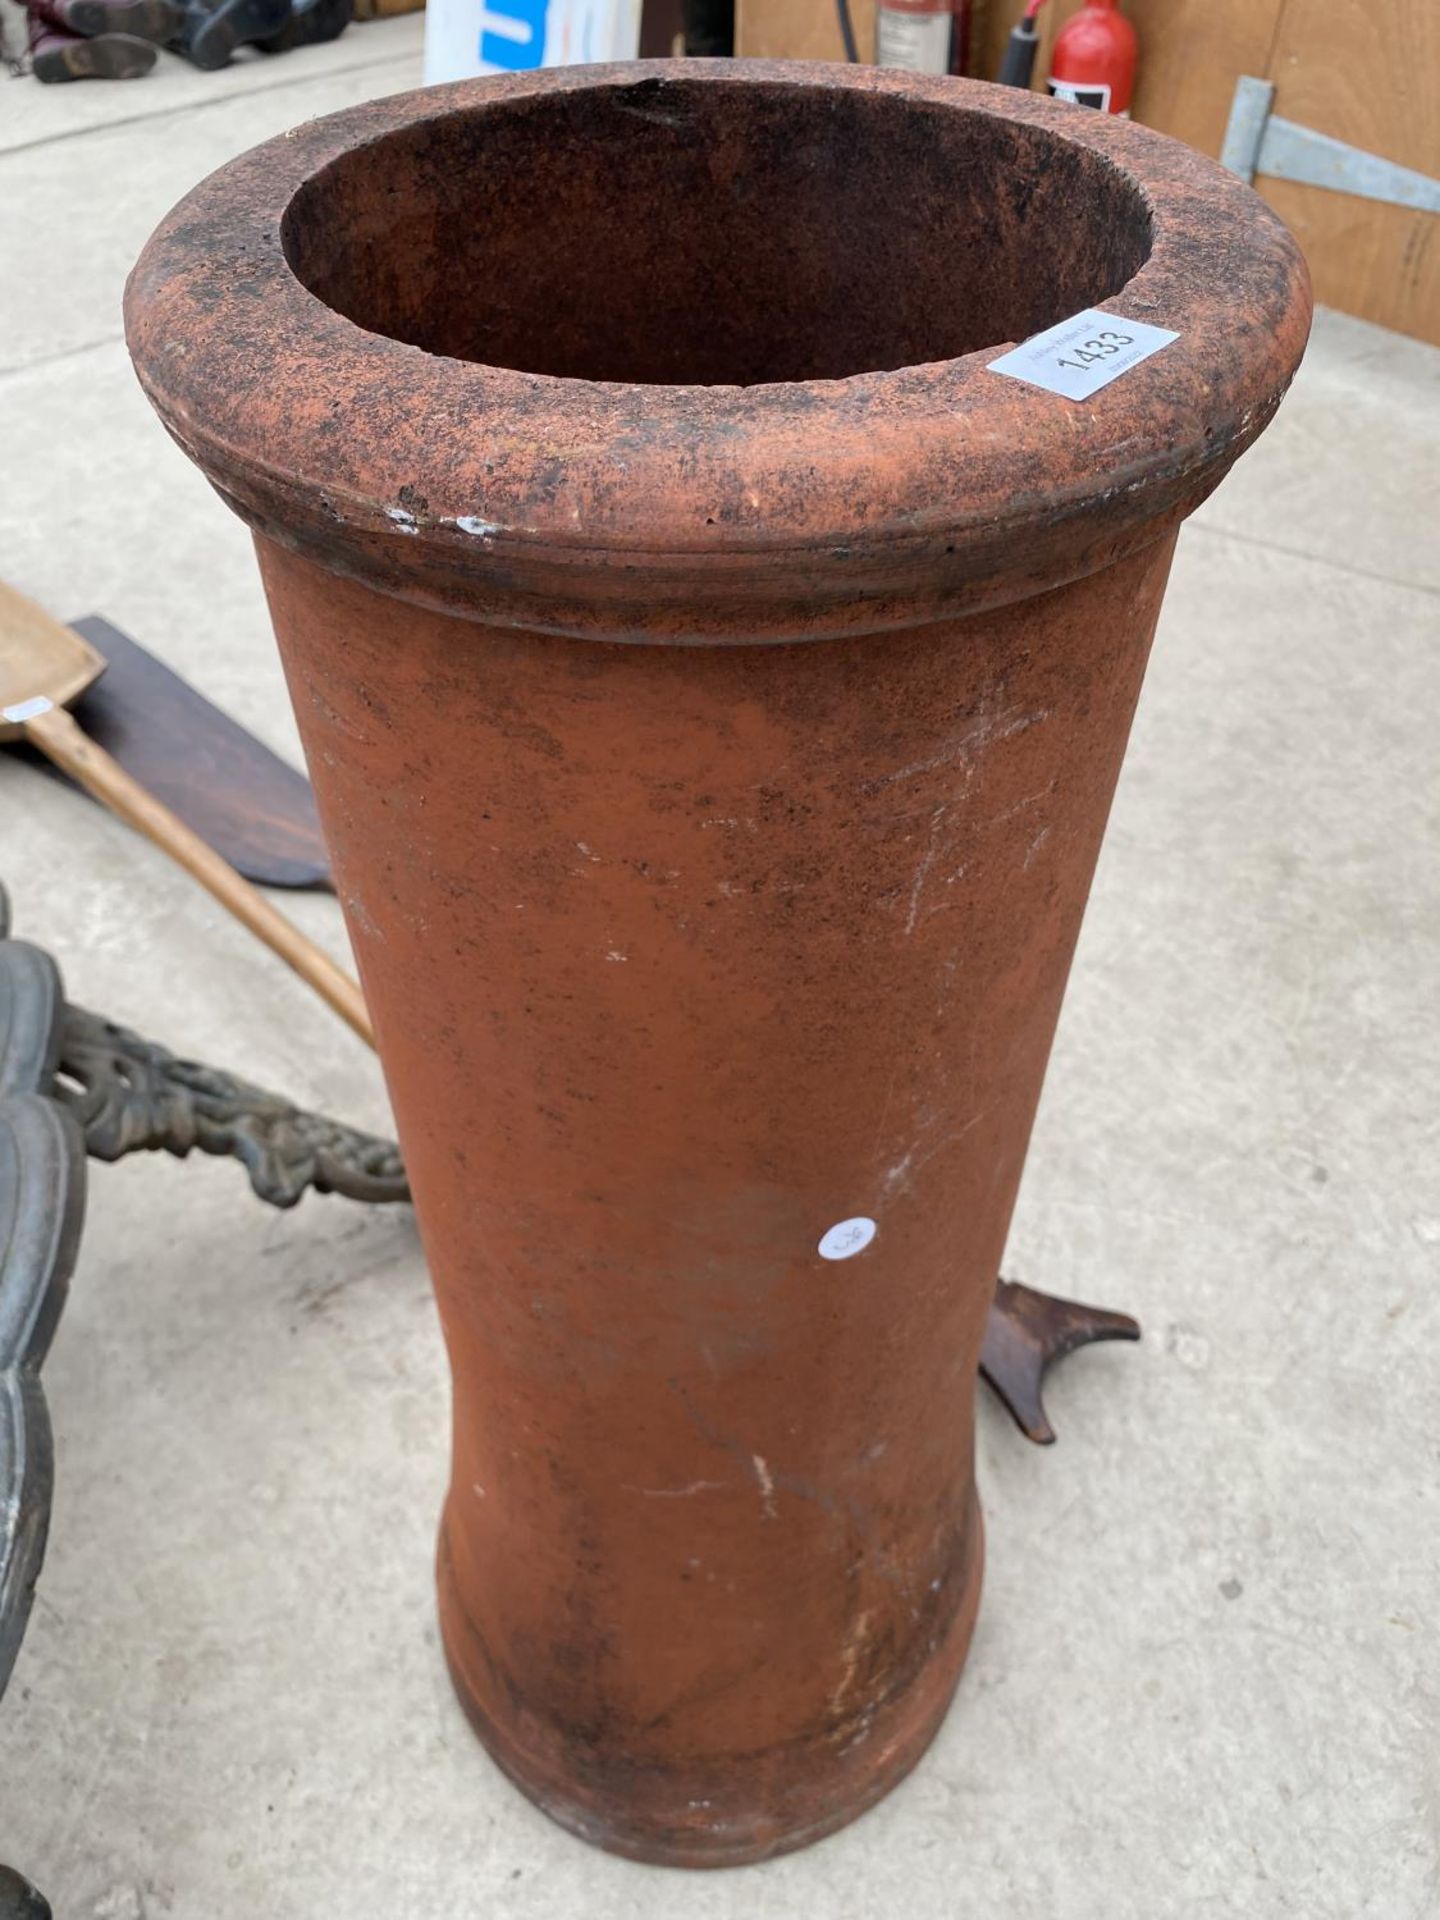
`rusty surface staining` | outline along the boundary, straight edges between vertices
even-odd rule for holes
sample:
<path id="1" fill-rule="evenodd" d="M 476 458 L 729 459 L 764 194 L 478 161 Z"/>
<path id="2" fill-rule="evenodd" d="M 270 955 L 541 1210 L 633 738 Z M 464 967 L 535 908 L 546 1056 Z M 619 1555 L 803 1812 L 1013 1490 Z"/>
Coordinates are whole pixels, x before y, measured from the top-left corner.
<path id="1" fill-rule="evenodd" d="M 386 100 L 300 129 L 213 175 L 166 220 L 130 279 L 126 321 L 141 378 L 170 430 L 250 523 L 391 1093 L 455 1376 L 454 1452 L 439 1553 L 442 1630 L 457 1689 L 496 1760 L 557 1820 L 618 1852 L 689 1866 L 750 1861 L 821 1836 L 871 1804 L 920 1757 L 956 1686 L 978 1604 L 983 1542 L 973 1483 L 973 1393 L 983 1334 L 1057 1013 L 1180 521 L 1269 419 L 1302 351 L 1310 303 L 1298 252 L 1255 196 L 1205 160 L 1142 130 L 1014 92 L 890 72 L 754 62 L 562 70 Z M 989 349 L 1099 302 L 1181 332 L 1178 342 L 1079 406 L 988 373 Z"/>

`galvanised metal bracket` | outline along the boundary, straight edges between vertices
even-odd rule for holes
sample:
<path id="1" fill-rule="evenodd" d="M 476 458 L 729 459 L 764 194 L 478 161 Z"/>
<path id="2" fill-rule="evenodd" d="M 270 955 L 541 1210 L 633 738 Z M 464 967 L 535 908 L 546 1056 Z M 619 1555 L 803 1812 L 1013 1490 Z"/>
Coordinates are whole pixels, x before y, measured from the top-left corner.
<path id="1" fill-rule="evenodd" d="M 1220 159 L 1223 165 L 1249 182 L 1259 174 L 1430 212 L 1440 212 L 1440 181 L 1273 114 L 1275 85 L 1251 76 L 1242 76 L 1238 81 Z"/>

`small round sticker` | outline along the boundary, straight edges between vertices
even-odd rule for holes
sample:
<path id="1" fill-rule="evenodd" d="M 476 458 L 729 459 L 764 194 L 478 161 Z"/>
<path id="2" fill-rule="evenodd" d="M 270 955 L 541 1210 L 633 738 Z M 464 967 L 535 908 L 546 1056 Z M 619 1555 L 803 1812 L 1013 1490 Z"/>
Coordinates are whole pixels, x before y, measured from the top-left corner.
<path id="1" fill-rule="evenodd" d="M 858 1216 L 842 1221 L 831 1227 L 818 1242 L 818 1251 L 821 1257 L 833 1261 L 845 1260 L 865 1250 L 875 1238 L 878 1230 L 876 1221 L 868 1217 Z"/>

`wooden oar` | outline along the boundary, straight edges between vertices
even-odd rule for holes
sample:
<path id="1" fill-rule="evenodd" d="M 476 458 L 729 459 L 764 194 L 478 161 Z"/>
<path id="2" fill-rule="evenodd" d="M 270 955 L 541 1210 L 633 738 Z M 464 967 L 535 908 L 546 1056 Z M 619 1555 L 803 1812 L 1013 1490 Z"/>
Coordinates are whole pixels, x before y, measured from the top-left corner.
<path id="1" fill-rule="evenodd" d="M 155 798 L 84 733 L 66 708 L 104 669 L 105 661 L 85 640 L 0 581 L 0 741 L 22 736 L 194 876 L 217 900 L 304 979 L 367 1043 L 374 1045 L 373 1031 L 360 987 L 204 841 Z"/>

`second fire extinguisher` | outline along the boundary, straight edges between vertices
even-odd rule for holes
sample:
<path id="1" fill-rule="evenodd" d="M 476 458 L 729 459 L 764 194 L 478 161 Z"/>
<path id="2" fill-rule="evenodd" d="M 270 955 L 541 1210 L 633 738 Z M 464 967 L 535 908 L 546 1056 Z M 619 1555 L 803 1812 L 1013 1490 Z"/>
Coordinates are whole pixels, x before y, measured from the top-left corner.
<path id="1" fill-rule="evenodd" d="M 1085 0 L 1084 7 L 1065 24 L 1056 40 L 1047 89 L 1053 96 L 1113 114 L 1128 117 L 1136 70 L 1138 49 L 1134 27 L 1119 9 L 1118 0 Z"/>
<path id="2" fill-rule="evenodd" d="M 938 74 L 964 73 L 968 42 L 969 0 L 881 0 L 876 11 L 876 61 L 877 65 Z"/>

